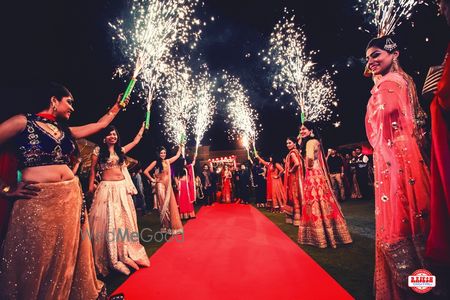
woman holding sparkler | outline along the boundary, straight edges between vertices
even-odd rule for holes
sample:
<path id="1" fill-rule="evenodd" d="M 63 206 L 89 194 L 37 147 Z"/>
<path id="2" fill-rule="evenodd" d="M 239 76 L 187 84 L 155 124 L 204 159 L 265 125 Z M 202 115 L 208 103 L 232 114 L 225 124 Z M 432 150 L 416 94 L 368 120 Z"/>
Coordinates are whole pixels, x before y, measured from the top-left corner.
<path id="1" fill-rule="evenodd" d="M 161 232 L 175 235 L 183 233 L 183 227 L 178 209 L 178 207 L 172 186 L 171 173 L 170 165 L 176 161 L 180 157 L 183 145 L 180 145 L 176 154 L 176 155 L 166 160 L 167 153 L 165 148 L 161 147 L 158 153 L 158 159 L 150 164 L 144 171 L 145 176 L 152 182 L 156 182 L 156 196 L 158 203 L 160 213 L 161 227 Z M 151 176 L 149 172 L 155 169 L 154 176 Z"/>
<path id="2" fill-rule="evenodd" d="M 304 121 L 300 129 L 301 143 L 301 150 L 305 163 L 305 173 L 302 181 L 303 195 L 301 206 L 301 219 L 298 240 L 300 244 L 312 245 L 321 248 L 326 248 L 328 245 L 335 249 L 337 244 L 347 244 L 352 242 L 343 214 L 333 191 L 328 175 L 325 157 L 313 123 L 308 121 Z"/>
<path id="3" fill-rule="evenodd" d="M 430 192 L 429 171 L 425 163 L 418 145 L 419 135 L 418 120 L 421 110 L 412 78 L 403 71 L 398 62 L 399 53 L 397 44 L 390 35 L 370 40 L 366 50 L 367 64 L 372 75 L 378 78 L 371 92 L 372 94 L 367 106 L 366 123 L 367 136 L 374 150 L 376 241 L 375 290 L 377 299 L 404 299 L 415 296 L 408 286 L 408 277 L 414 271 L 423 267 L 423 258 L 425 242 L 429 231 L 429 206 Z"/>
<path id="4" fill-rule="evenodd" d="M 103 133 L 103 143 L 100 147 L 96 147 L 93 152 L 89 185 L 89 193 L 94 194 L 92 206 L 89 213 L 89 223 L 91 227 L 93 248 L 95 265 L 98 272 L 104 276 L 108 275 L 110 267 L 126 275 L 130 274 L 129 267 L 138 270 L 140 266 L 149 267 L 150 263 L 144 248 L 139 242 L 127 237 L 120 239 L 120 234 L 127 231 L 131 234 L 140 232 L 137 225 L 136 213 L 132 197 L 137 191 L 132 181 L 125 163 L 125 154 L 134 148 L 141 140 L 144 130 L 144 123 L 132 142 L 122 147 L 118 130 L 113 126 L 109 126 Z M 102 179 L 96 189 L 93 183 L 98 169 L 100 170 Z M 113 233 L 114 239 L 109 235 Z"/>
<path id="5" fill-rule="evenodd" d="M 286 223 L 295 225 L 296 226 L 300 226 L 300 206 L 302 199 L 302 192 L 300 184 L 303 176 L 303 162 L 299 152 L 296 146 L 297 138 L 293 137 L 288 137 L 286 141 L 286 145 L 289 151 L 288 155 L 286 157 L 285 168 L 284 187 L 286 192 L 287 200 L 285 205 L 284 210 L 286 214 Z"/>
<path id="6" fill-rule="evenodd" d="M 277 211 L 283 211 L 286 200 L 286 193 L 282 181 L 281 175 L 284 171 L 282 165 L 271 157 L 270 161 L 268 162 L 261 158 L 257 152 L 256 157 L 261 163 L 265 165 L 268 171 L 266 175 L 268 179 L 267 180 L 267 185 L 271 184 L 272 185 L 270 189 L 272 195 L 267 197 L 272 199 L 272 210 L 276 212 Z M 270 175 L 270 181 L 268 180 Z M 269 191 L 269 188 L 266 189 Z"/>
<path id="7" fill-rule="evenodd" d="M 36 91 L 37 114 L 17 115 L 0 124 L 0 144 L 13 140 L 17 148 L 16 153 L 22 175 L 22 179 L 15 188 L 1 184 L 1 196 L 14 201 L 7 234 L 3 246 L 2 259 L 0 263 L 0 299 L 96 299 L 101 295 L 106 296 L 103 283 L 96 279 L 91 243 L 88 237 L 90 225 L 86 221 L 87 215 L 78 178 L 74 176 L 68 165 L 70 158 L 77 150 L 75 139 L 86 137 L 95 133 L 106 127 L 113 120 L 120 110 L 119 99 L 107 114 L 94 123 L 76 127 L 67 127 L 65 123 L 74 111 L 73 105 L 74 101 L 72 94 L 64 86 L 54 83 L 50 83 Z"/>
<path id="8" fill-rule="evenodd" d="M 179 197 L 178 195 L 181 219 L 195 218 L 194 202 L 196 201 L 196 195 L 195 180 L 194 167 L 196 159 L 195 155 L 191 163 L 185 165 L 181 173 L 177 182 Z"/>

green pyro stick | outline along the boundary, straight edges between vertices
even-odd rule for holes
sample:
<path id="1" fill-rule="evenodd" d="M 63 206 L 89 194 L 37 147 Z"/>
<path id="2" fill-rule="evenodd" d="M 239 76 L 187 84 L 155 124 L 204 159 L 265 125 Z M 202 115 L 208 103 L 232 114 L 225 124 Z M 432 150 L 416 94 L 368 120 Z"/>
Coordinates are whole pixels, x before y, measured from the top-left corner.
<path id="1" fill-rule="evenodd" d="M 145 124 L 145 129 L 147 130 L 149 129 L 150 119 L 150 113 L 149 109 L 146 113 Z"/>
<path id="2" fill-rule="evenodd" d="M 305 116 L 303 110 L 301 113 L 301 124 L 303 124 L 305 120 Z"/>
<path id="3" fill-rule="evenodd" d="M 22 172 L 18 170 L 17 173 L 17 182 L 22 182 Z"/>
<path id="4" fill-rule="evenodd" d="M 136 78 L 133 77 L 130 81 L 124 93 L 120 102 L 120 105 L 121 107 L 125 107 L 125 101 L 130 95 L 133 89 L 136 82 Z"/>

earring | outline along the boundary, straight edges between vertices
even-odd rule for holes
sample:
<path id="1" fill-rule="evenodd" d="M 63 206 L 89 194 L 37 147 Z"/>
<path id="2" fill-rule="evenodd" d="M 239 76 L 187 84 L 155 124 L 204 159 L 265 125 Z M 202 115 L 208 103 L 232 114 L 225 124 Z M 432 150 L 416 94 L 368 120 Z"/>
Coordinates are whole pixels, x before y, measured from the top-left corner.
<path id="1" fill-rule="evenodd" d="M 103 139 L 103 143 L 105 144 L 106 143 L 106 139 Z"/>
<path id="2" fill-rule="evenodd" d="M 53 111 L 56 111 L 57 109 L 56 105 L 53 105 L 52 107 Z"/>
<path id="3" fill-rule="evenodd" d="M 310 136 L 313 137 L 315 136 L 313 132 L 311 132 Z"/>

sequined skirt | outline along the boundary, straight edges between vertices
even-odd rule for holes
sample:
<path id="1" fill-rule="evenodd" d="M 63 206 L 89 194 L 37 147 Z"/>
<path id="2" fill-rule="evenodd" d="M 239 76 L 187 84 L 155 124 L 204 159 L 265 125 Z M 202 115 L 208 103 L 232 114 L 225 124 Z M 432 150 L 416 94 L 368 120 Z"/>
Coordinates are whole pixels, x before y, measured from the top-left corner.
<path id="1" fill-rule="evenodd" d="M 139 239 L 140 234 L 137 223 L 136 213 L 131 194 L 132 190 L 126 180 L 119 181 L 101 181 L 96 191 L 91 209 L 89 213 L 89 221 L 91 228 L 91 233 L 90 237 L 93 245 L 95 265 L 98 272 L 105 276 L 108 275 L 110 268 L 114 269 L 127 275 L 131 273 L 129 267 L 137 270 L 141 266 L 149 267 L 150 263 L 144 247 L 140 244 Z"/>
<path id="2" fill-rule="evenodd" d="M 29 200 L 17 200 L 14 204 L 6 238 L 2 250 L 2 258 L 0 264 L 0 299 L 97 299 L 103 288 L 103 283 L 96 278 L 92 253 L 92 247 L 89 239 L 81 239 L 80 228 L 84 231 L 89 231 L 88 221 L 81 225 L 80 216 L 82 205 L 82 196 L 78 178 L 56 183 L 40 183 L 35 185 L 42 190 L 36 196 Z"/>

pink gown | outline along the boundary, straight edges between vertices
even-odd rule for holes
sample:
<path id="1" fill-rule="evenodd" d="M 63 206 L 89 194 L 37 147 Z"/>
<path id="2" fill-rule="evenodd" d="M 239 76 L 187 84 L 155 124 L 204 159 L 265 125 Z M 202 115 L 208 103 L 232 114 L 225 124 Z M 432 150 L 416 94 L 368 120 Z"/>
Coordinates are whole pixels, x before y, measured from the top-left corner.
<path id="1" fill-rule="evenodd" d="M 376 245 L 375 253 L 376 259 L 374 280 L 376 299 L 404 299 L 417 296 L 408 286 L 407 276 L 411 275 L 414 271 L 423 267 L 423 258 L 425 241 L 429 231 L 429 220 L 428 215 L 429 209 L 430 189 L 429 172 L 424 162 L 416 140 L 413 134 L 414 126 L 413 110 L 408 92 L 407 83 L 400 74 L 391 72 L 380 79 L 371 91 L 372 95 L 367 106 L 366 121 L 366 130 L 368 138 L 374 150 Z"/>

